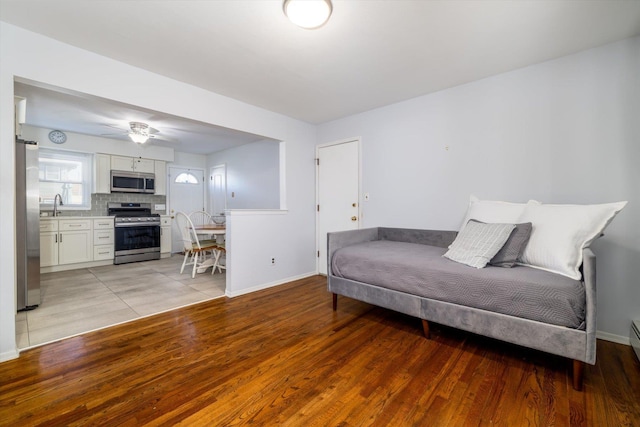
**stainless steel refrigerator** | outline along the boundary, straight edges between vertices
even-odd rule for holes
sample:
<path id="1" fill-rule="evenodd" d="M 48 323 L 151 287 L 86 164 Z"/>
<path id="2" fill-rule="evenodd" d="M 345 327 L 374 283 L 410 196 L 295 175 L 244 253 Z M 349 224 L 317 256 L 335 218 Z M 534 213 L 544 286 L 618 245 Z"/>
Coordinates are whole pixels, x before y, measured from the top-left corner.
<path id="1" fill-rule="evenodd" d="M 39 179 L 38 146 L 37 142 L 27 141 L 16 138 L 16 247 L 17 269 L 17 310 L 21 311 L 35 309 L 41 303 L 40 284 L 40 246 L 39 223 Z"/>

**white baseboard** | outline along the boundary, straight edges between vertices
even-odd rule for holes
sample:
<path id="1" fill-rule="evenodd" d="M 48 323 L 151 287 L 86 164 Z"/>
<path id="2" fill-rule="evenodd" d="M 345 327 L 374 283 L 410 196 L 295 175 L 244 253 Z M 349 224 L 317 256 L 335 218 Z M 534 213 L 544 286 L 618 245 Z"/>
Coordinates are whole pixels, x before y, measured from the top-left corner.
<path id="1" fill-rule="evenodd" d="M 10 360 L 15 359 L 19 357 L 19 353 L 16 348 L 12 351 L 11 351 L 0 353 L 0 362 L 4 362 Z"/>
<path id="2" fill-rule="evenodd" d="M 616 343 L 623 344 L 628 346 L 632 345 L 630 343 L 630 338 L 627 336 L 622 336 L 601 331 L 596 331 L 596 338 Z"/>
<path id="3" fill-rule="evenodd" d="M 269 288 L 273 287 L 312 276 L 317 275 L 317 272 L 314 271 L 291 277 L 268 283 L 262 284 L 249 288 L 234 292 L 230 292 L 228 289 L 225 291 L 225 295 L 230 298 L 236 297 L 242 295 Z"/>

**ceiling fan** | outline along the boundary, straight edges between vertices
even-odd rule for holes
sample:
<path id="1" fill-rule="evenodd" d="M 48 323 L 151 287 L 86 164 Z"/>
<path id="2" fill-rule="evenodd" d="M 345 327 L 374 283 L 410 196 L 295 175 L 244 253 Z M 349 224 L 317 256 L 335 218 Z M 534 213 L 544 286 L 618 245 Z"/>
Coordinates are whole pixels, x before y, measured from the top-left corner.
<path id="1" fill-rule="evenodd" d="M 157 129 L 150 127 L 147 123 L 141 122 L 133 121 L 129 123 L 130 130 L 115 134 L 102 134 L 103 136 L 128 135 L 132 141 L 138 144 L 142 144 L 146 143 L 149 139 L 158 137 L 155 135 L 161 132 Z"/>
<path id="2" fill-rule="evenodd" d="M 154 137 L 150 131 L 154 130 L 156 134 L 158 131 L 150 127 L 148 124 L 140 122 L 131 122 L 129 123 L 131 131 L 129 135 L 133 142 L 140 144 L 146 143 L 148 139 Z"/>

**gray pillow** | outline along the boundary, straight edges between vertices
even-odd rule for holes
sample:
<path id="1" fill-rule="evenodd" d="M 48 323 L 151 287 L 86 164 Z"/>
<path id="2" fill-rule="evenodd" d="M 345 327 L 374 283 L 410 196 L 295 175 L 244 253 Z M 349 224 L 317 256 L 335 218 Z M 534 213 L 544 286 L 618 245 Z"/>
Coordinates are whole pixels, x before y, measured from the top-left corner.
<path id="1" fill-rule="evenodd" d="M 498 252 L 503 246 L 515 228 L 514 224 L 481 223 L 481 222 L 470 220 L 457 236 L 447 252 L 443 256 L 454 261 L 477 268 L 483 268 Z"/>
<path id="2" fill-rule="evenodd" d="M 532 222 L 515 224 L 516 228 L 512 232 L 505 244 L 489 262 L 490 265 L 508 268 L 513 267 L 524 250 L 530 238 L 532 230 Z"/>

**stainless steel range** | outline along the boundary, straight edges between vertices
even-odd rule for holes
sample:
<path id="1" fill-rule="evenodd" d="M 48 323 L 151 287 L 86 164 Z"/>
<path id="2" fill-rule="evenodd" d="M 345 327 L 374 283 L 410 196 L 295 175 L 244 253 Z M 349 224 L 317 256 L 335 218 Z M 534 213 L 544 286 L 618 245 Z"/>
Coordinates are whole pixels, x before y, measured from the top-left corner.
<path id="1" fill-rule="evenodd" d="M 120 264 L 141 261 L 160 259 L 160 214 L 151 214 L 151 203 L 108 203 L 108 215 L 114 216 L 115 230 L 115 255 L 114 264 Z"/>

